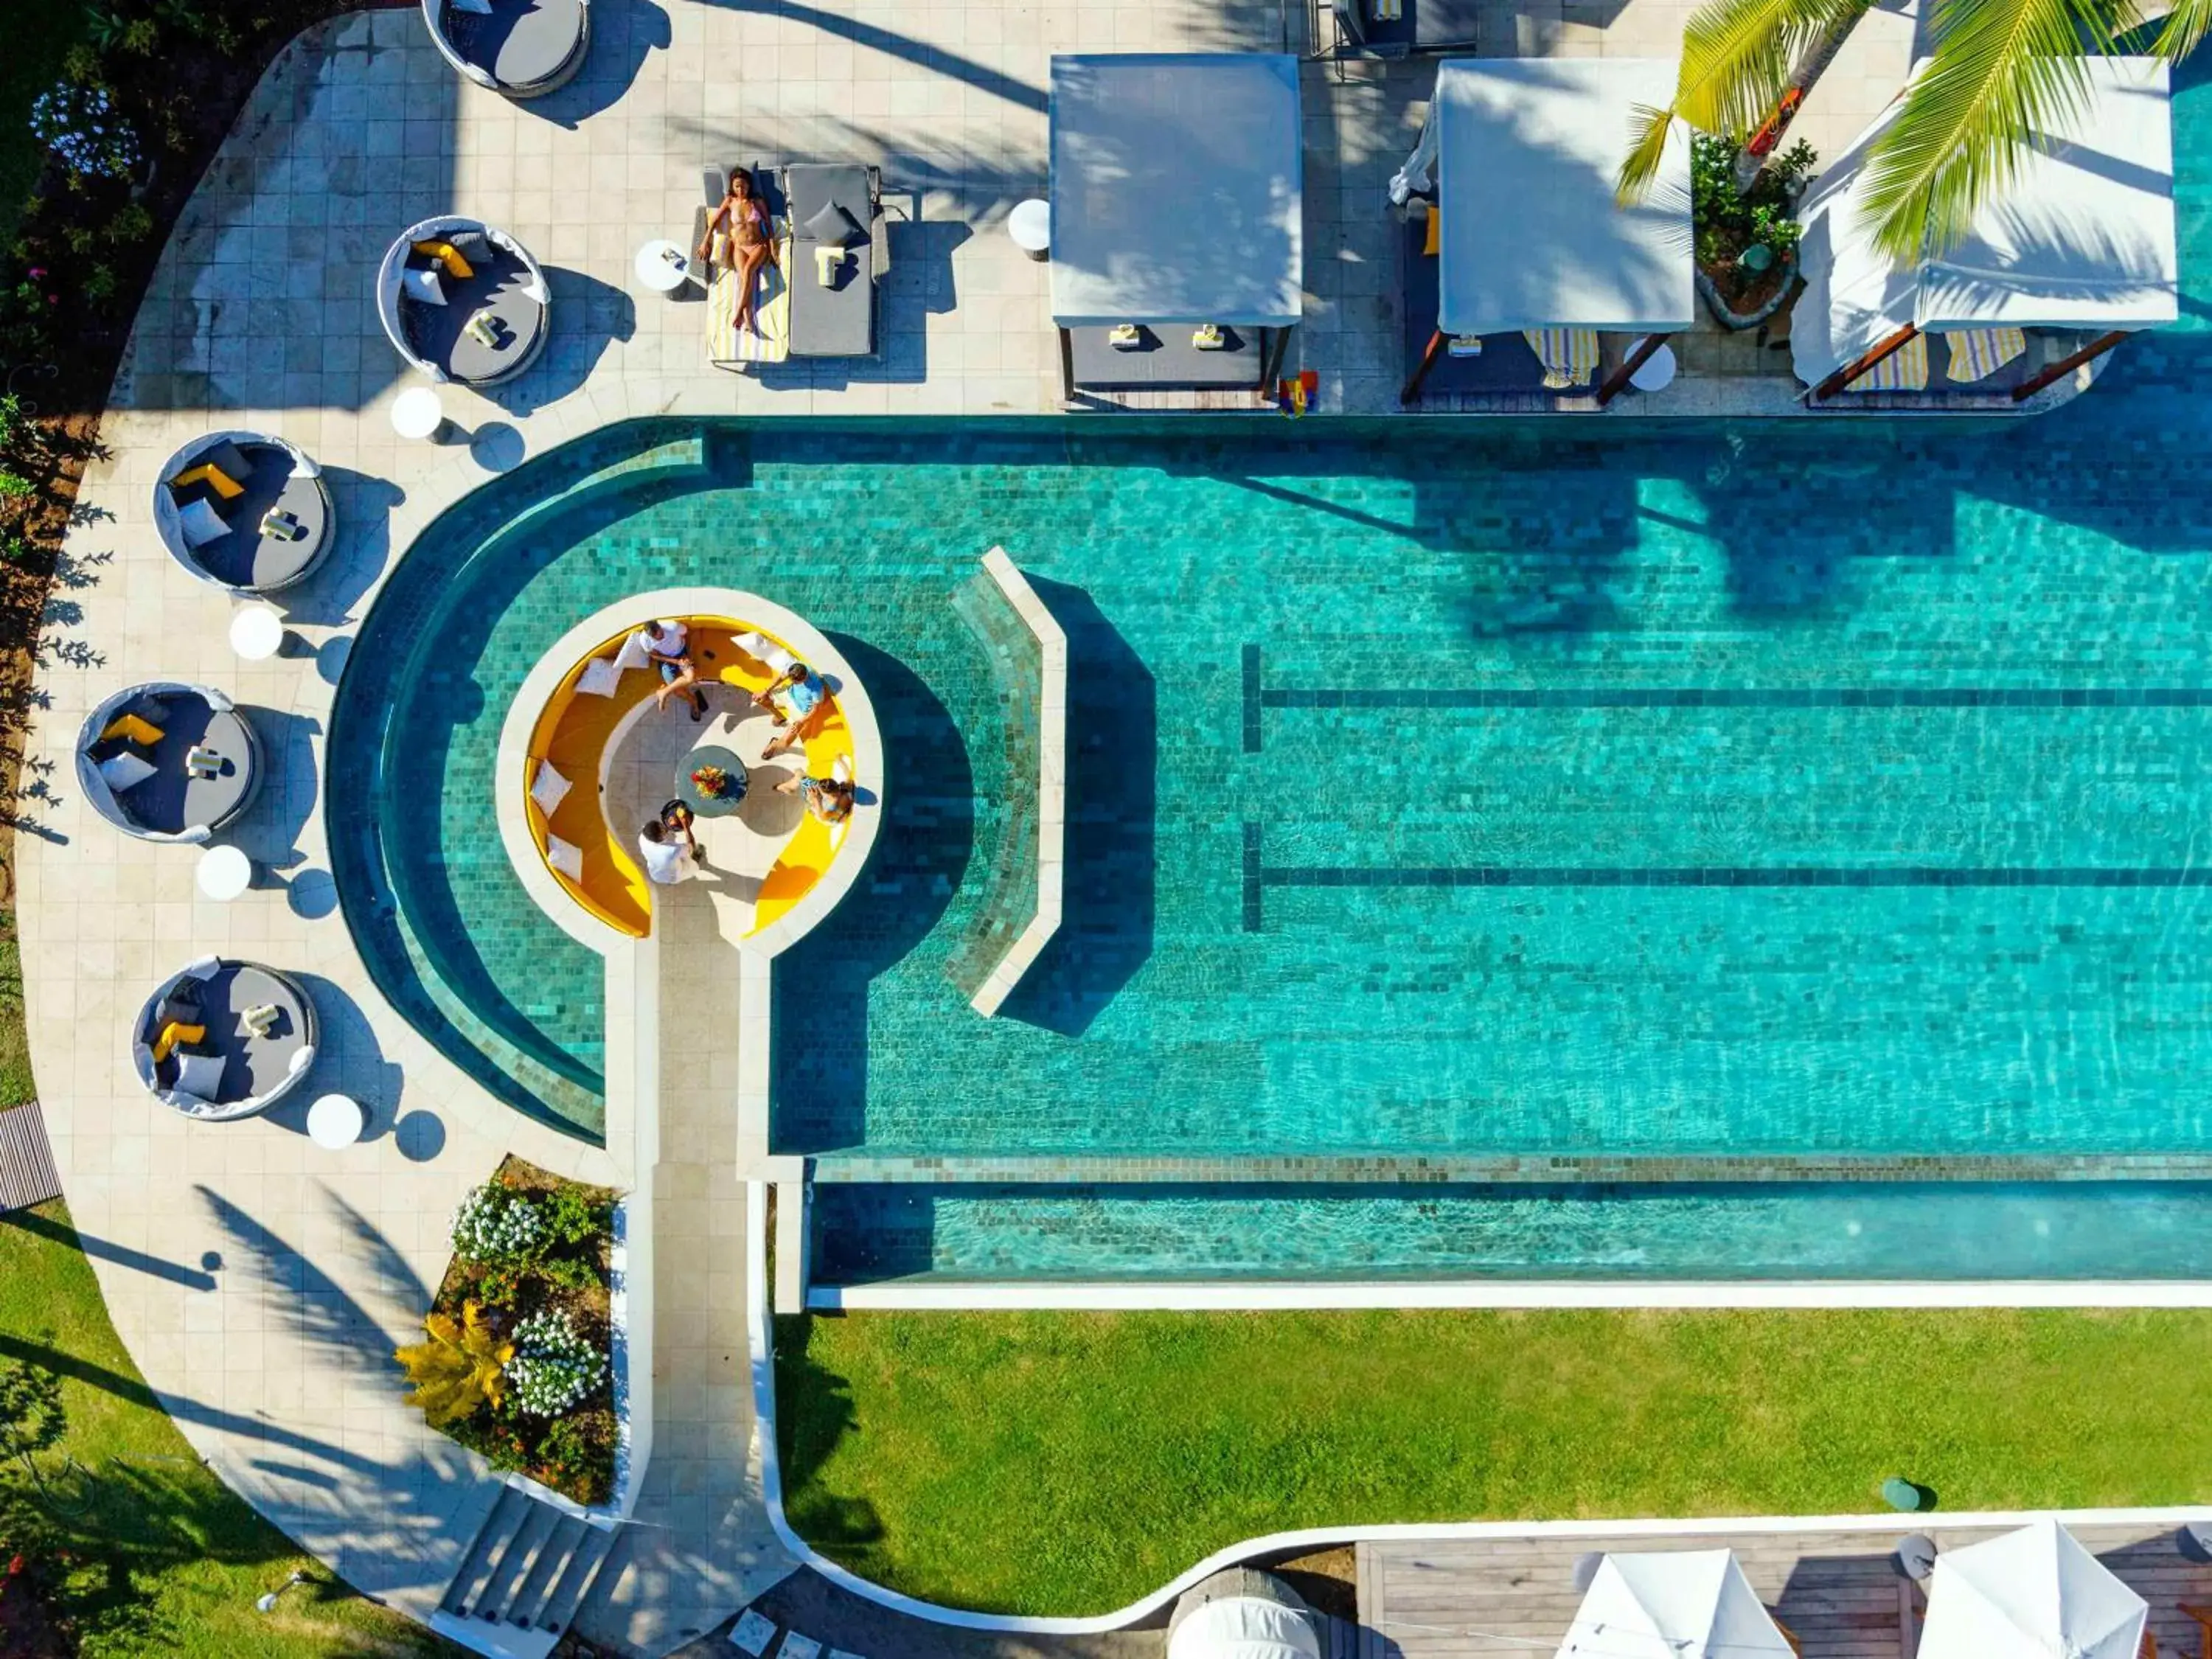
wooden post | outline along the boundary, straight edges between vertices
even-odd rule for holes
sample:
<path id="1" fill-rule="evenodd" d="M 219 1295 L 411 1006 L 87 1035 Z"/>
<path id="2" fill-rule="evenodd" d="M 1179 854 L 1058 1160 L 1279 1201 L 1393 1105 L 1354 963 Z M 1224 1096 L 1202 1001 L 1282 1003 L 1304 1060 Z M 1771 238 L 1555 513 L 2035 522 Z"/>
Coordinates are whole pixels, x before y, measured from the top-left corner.
<path id="1" fill-rule="evenodd" d="M 1063 325 L 1058 329 L 1063 386 L 1063 400 L 1068 402 L 1073 401 L 1075 387 L 1072 336 L 1069 328 Z"/>
<path id="2" fill-rule="evenodd" d="M 2128 331 L 2113 331 L 2100 337 L 2087 346 L 2047 366 L 2012 390 L 2011 396 L 2014 402 L 2024 401 L 2068 373 L 2107 352 L 2128 337 Z"/>
<path id="3" fill-rule="evenodd" d="M 1832 395 L 1861 377 L 1914 338 L 1920 332 L 1916 324 L 1907 324 L 1856 359 L 1832 374 L 1809 393 L 1808 402 Z"/>
<path id="4" fill-rule="evenodd" d="M 1273 385 L 1286 356 L 1288 341 L 1291 331 L 1288 326 L 1264 331 L 1273 336 L 1263 352 L 1261 369 L 1256 388 L 1264 392 Z"/>
<path id="5" fill-rule="evenodd" d="M 1601 388 L 1597 395 L 1597 404 L 1601 409 L 1631 383 L 1633 374 L 1651 358 L 1670 337 L 1665 334 L 1653 333 L 1645 337 Z"/>
<path id="6" fill-rule="evenodd" d="M 1401 390 L 1401 406 L 1411 405 L 1417 398 L 1422 383 L 1446 344 L 1446 337 L 1440 329 L 1433 333 L 1420 362 Z"/>

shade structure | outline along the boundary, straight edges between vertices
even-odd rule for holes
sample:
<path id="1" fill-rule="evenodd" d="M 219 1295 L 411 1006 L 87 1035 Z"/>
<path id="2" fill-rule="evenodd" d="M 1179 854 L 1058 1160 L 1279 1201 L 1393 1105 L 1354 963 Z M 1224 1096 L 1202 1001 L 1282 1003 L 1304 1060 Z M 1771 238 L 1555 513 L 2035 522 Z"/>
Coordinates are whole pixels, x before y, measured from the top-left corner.
<path id="1" fill-rule="evenodd" d="M 1928 1588 L 1929 1605 L 1919 1649 L 1921 1659 L 2136 1659 L 2147 1620 L 2148 1605 L 2055 1521 L 2045 1519 L 1998 1538 L 1940 1554 Z"/>
<path id="2" fill-rule="evenodd" d="M 1297 59 L 1275 54 L 1056 55 L 1053 59 L 1050 113 L 1051 286 L 1054 320 L 1063 328 L 1158 322 L 1288 327 L 1300 319 L 1303 272 L 1301 122 Z"/>
<path id="3" fill-rule="evenodd" d="M 1249 1595 L 1235 1595 L 1207 1602 L 1192 1611 L 1174 1630 L 1169 1645 L 1169 1659 L 1321 1659 L 1322 1646 L 1310 1613 L 1272 1599 Z"/>
<path id="4" fill-rule="evenodd" d="M 1902 106 L 1893 103 L 1819 179 L 1803 206 L 1800 264 L 1807 285 L 1795 309 L 1790 341 L 1798 379 L 1814 386 L 1909 324 L 1928 331 L 1996 327 L 2070 329 L 2100 333 L 2160 327 L 2179 316 L 2169 73 L 2164 63 L 2144 58 L 2108 58 L 2085 63 L 2088 96 L 2026 156 L 2011 184 L 1978 213 L 1966 238 L 1952 251 L 1899 266 L 1874 246 L 1866 211 L 1870 151 Z"/>
<path id="5" fill-rule="evenodd" d="M 1678 73 L 1674 59 L 1606 58 L 1449 59 L 1439 65 L 1431 117 L 1439 216 L 1439 326 L 1445 333 L 1465 336 L 1561 326 L 1626 332 L 1668 332 L 1690 326 L 1695 307 L 1688 139 L 1679 122 L 1669 131 L 1658 177 L 1644 200 L 1625 206 L 1615 198 L 1617 176 L 1638 109 L 1670 104 Z"/>
<path id="6" fill-rule="evenodd" d="M 1794 1650 L 1748 1583 L 1731 1550 L 1616 1553 L 1604 1557 L 1555 1659 L 1794 1659 Z"/>

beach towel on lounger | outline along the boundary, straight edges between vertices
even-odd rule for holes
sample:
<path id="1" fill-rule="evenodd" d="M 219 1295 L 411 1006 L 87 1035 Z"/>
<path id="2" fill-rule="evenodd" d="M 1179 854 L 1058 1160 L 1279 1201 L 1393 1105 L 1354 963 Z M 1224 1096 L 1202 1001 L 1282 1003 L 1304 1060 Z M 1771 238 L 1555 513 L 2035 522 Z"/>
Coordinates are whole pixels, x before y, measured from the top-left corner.
<path id="1" fill-rule="evenodd" d="M 791 242 L 787 234 L 777 241 L 777 264 L 763 267 L 758 276 L 759 291 L 756 297 L 753 325 L 740 332 L 734 325 L 740 296 L 738 274 L 718 258 L 708 301 L 708 346 L 710 360 L 719 365 L 732 367 L 784 362 L 788 355 L 790 296 L 786 274 L 791 258 Z"/>
<path id="2" fill-rule="evenodd" d="M 2024 331 L 2019 328 L 2000 327 L 1949 331 L 1944 335 L 1950 349 L 1946 377 L 1955 384 L 1972 384 L 1984 380 L 2024 354 L 2027 347 Z"/>
<path id="3" fill-rule="evenodd" d="M 1862 392 L 1924 391 L 1929 380 L 1929 362 L 1925 335 L 1915 334 L 1905 345 L 1885 358 L 1862 376 L 1848 384 L 1844 390 Z"/>
<path id="4" fill-rule="evenodd" d="M 1548 390 L 1566 390 L 1587 385 L 1595 377 L 1600 361 L 1600 344 L 1595 331 L 1579 328 L 1550 328 L 1523 331 L 1524 338 L 1545 369 L 1544 384 Z"/>

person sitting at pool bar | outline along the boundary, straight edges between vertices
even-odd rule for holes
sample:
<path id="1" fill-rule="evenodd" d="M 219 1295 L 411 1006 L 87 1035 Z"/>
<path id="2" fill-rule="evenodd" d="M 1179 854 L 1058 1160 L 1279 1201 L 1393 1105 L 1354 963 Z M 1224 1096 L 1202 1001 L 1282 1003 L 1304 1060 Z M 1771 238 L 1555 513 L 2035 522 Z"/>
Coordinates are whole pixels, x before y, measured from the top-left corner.
<path id="1" fill-rule="evenodd" d="M 802 793 L 808 811 L 826 823 L 837 824 L 850 817 L 854 803 L 854 785 L 843 776 L 820 778 L 795 773 L 775 787 L 781 793 Z M 839 770 L 844 769 L 841 760 Z"/>
<path id="2" fill-rule="evenodd" d="M 805 664 L 797 661 L 751 700 L 756 705 L 770 712 L 783 734 L 771 740 L 763 751 L 762 759 L 774 759 L 811 735 L 828 711 L 827 688 Z M 780 708 L 776 700 L 781 693 L 785 706 Z"/>
<path id="3" fill-rule="evenodd" d="M 658 884 L 677 884 L 696 872 L 699 848 L 690 827 L 690 813 L 679 803 L 671 803 L 659 818 L 644 824 L 639 835 L 639 847 L 647 879 Z"/>
<path id="4" fill-rule="evenodd" d="M 708 705 L 703 692 L 699 690 L 696 665 L 688 648 L 688 625 L 680 620 L 655 620 L 632 636 L 632 641 L 657 669 L 663 683 L 655 691 L 656 708 L 665 708 L 667 699 L 680 691 L 688 693 L 692 705 L 692 718 L 695 723 L 703 719 Z"/>

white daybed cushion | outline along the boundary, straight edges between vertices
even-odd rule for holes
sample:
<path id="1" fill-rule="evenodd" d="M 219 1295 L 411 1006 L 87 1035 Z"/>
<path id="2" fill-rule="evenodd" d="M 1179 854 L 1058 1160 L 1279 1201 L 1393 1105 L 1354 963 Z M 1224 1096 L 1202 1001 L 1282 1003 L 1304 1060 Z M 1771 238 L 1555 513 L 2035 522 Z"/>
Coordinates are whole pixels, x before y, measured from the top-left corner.
<path id="1" fill-rule="evenodd" d="M 424 303 L 443 306 L 447 303 L 437 270 L 424 268 L 409 268 L 403 270 L 401 276 L 402 290 L 406 296 Z"/>
<path id="2" fill-rule="evenodd" d="M 231 527 L 207 499 L 202 496 L 179 508 L 179 528 L 188 545 L 195 548 L 219 539 L 229 533 Z"/>
<path id="3" fill-rule="evenodd" d="M 531 789 L 531 796 L 550 819 L 574 786 L 547 761 L 540 760 Z"/>
<path id="4" fill-rule="evenodd" d="M 583 671 L 575 684 L 579 695 L 612 696 L 619 684 L 620 672 L 614 662 L 604 658 L 595 658 Z"/>
<path id="5" fill-rule="evenodd" d="M 198 1099 L 211 1103 L 216 1102 L 219 1097 L 225 1063 L 222 1056 L 187 1053 L 178 1054 L 178 1072 L 174 1088 L 176 1092 L 191 1095 Z"/>
<path id="6" fill-rule="evenodd" d="M 548 836 L 545 858 L 552 869 L 575 882 L 580 883 L 583 875 L 580 848 L 556 836 Z"/>
<path id="7" fill-rule="evenodd" d="M 100 763 L 98 770 L 112 792 L 119 795 L 154 775 L 157 769 L 152 763 L 131 750 L 125 750 Z"/>

